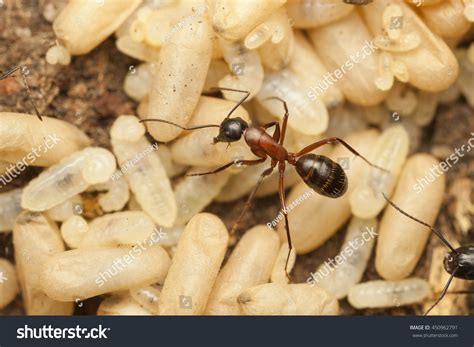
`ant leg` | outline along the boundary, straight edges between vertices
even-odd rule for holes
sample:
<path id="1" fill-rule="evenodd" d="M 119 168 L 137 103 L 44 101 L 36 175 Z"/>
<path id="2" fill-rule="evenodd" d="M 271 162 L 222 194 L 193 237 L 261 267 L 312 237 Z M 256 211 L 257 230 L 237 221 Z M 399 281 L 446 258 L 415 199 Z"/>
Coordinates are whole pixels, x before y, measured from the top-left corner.
<path id="1" fill-rule="evenodd" d="M 279 166 L 279 196 L 282 209 L 285 220 L 285 226 L 287 239 L 289 248 L 287 258 L 285 264 L 285 272 L 288 279 L 290 279 L 288 272 L 288 265 L 292 249 L 293 249 L 292 245 L 288 219 L 285 198 L 286 200 L 285 194 L 284 181 L 285 163 L 280 161 Z"/>
<path id="2" fill-rule="evenodd" d="M 391 206 L 404 215 L 409 218 L 429 228 L 443 243 L 455 253 L 457 253 L 457 252 L 441 233 L 427 223 L 420 220 L 409 214 L 403 210 L 392 201 L 382 192 L 382 194 L 385 199 Z"/>
<path id="3" fill-rule="evenodd" d="M 274 99 L 278 100 L 282 102 L 284 106 L 285 112 L 283 119 L 282 127 L 282 131 L 281 136 L 279 140 L 279 144 L 282 145 L 284 141 L 286 133 L 288 119 L 289 117 L 289 112 L 288 107 L 286 101 L 276 96 L 272 96 L 274 97 L 269 97 L 262 100 L 262 101 Z"/>
<path id="4" fill-rule="evenodd" d="M 271 127 L 273 126 L 277 127 L 275 128 L 275 132 L 273 133 L 273 137 L 274 141 L 278 142 L 280 138 L 280 127 L 278 122 L 271 122 L 261 126 L 266 130 Z"/>
<path id="5" fill-rule="evenodd" d="M 24 84 L 25 88 L 27 92 L 28 98 L 36 114 L 40 121 L 44 120 L 42 118 L 42 117 L 35 104 L 28 85 L 26 76 L 27 76 L 24 70 L 25 66 L 18 65 L 18 66 L 12 68 L 0 76 L 0 80 L 2 80 L 8 77 L 13 75 L 16 71 L 20 71 Z"/>
<path id="6" fill-rule="evenodd" d="M 343 140 L 339 138 L 335 137 L 331 137 L 331 138 L 324 139 L 307 146 L 295 154 L 295 157 L 298 157 L 308 153 L 314 150 L 315 149 L 327 144 L 331 144 L 335 142 L 338 142 L 344 146 L 355 155 L 362 158 L 367 164 L 373 167 L 386 172 L 390 172 L 389 171 L 385 169 L 373 164 L 367 159 L 359 153 L 356 150 Z"/>
<path id="7" fill-rule="evenodd" d="M 444 297 L 445 296 L 450 285 L 458 268 L 456 268 L 451 275 L 445 286 L 437 300 L 435 302 L 424 314 L 426 316 Z"/>
<path id="8" fill-rule="evenodd" d="M 234 235 L 241 220 L 250 206 L 253 199 L 259 187 L 263 181 L 265 177 L 272 173 L 273 170 L 276 164 L 272 162 L 271 167 L 267 168 L 260 176 L 258 181 L 248 198 L 244 206 L 244 207 L 235 223 L 233 225 L 230 232 L 231 235 Z"/>
<path id="9" fill-rule="evenodd" d="M 188 176 L 200 176 L 218 173 L 228 168 L 234 164 L 247 165 L 247 166 L 254 165 L 261 163 L 262 163 L 267 159 L 265 158 L 259 158 L 261 159 L 251 160 L 235 160 L 215 169 L 215 170 L 207 172 L 191 174 L 185 175 Z"/>
<path id="10" fill-rule="evenodd" d="M 212 87 L 211 90 L 231 91 L 236 92 L 243 93 L 245 94 L 239 102 L 235 105 L 224 119 L 228 119 L 231 115 L 241 104 L 245 102 L 246 99 L 250 96 L 250 92 L 248 91 L 241 90 L 229 88 L 219 87 Z"/>

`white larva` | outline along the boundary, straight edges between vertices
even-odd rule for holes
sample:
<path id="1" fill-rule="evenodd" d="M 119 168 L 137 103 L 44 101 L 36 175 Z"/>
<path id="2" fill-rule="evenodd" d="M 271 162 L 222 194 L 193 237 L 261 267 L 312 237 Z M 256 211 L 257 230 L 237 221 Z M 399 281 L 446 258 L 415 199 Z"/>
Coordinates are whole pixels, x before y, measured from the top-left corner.
<path id="1" fill-rule="evenodd" d="M 264 78 L 264 71 L 260 56 L 256 50 L 249 50 L 240 42 L 230 42 L 220 39 L 220 46 L 223 52 L 224 59 L 228 64 L 229 69 L 232 73 L 225 75 L 218 83 L 218 87 L 249 91 L 250 93 L 249 100 L 259 92 Z M 224 97 L 229 100 L 238 101 L 242 98 L 243 94 L 227 91 L 223 91 Z"/>
<path id="2" fill-rule="evenodd" d="M 357 309 L 372 308 L 378 308 L 397 307 L 422 302 L 430 293 L 430 287 L 426 280 L 418 278 L 410 278 L 396 282 L 378 280 L 361 283 L 356 285 L 349 290 L 348 296 L 348 300 L 351 305 Z"/>
<path id="3" fill-rule="evenodd" d="M 270 278 L 271 272 L 277 256 L 279 247 L 279 237 L 274 231 L 263 225 L 257 225 L 245 233 L 238 243 L 224 267 L 220 271 L 210 295 L 206 310 L 206 315 L 239 315 L 240 312 L 237 298 L 241 292 L 256 285 L 267 283 Z"/>
<path id="4" fill-rule="evenodd" d="M 100 206 L 104 212 L 109 212 L 122 210 L 128 202 L 130 197 L 130 193 L 128 183 L 124 176 L 117 172 L 107 182 L 99 184 L 93 186 L 88 190 L 99 191 L 107 191 L 104 193 L 99 194 L 98 202 Z"/>
<path id="5" fill-rule="evenodd" d="M 116 1 L 92 1 L 70 0 L 53 22 L 53 29 L 59 41 L 66 47 L 70 54 L 75 55 L 86 54 L 102 42 L 120 26 L 125 20 L 140 4 L 142 0 Z"/>
<path id="6" fill-rule="evenodd" d="M 229 177 L 229 172 L 222 172 L 217 174 L 198 176 L 189 176 L 180 181 L 175 187 L 175 196 L 178 209 L 178 216 L 175 222 L 175 225 L 184 225 L 195 215 L 202 211 L 206 206 L 210 204 L 223 188 Z M 186 173 L 190 174 L 208 171 L 208 168 L 202 167 L 196 167 Z"/>
<path id="7" fill-rule="evenodd" d="M 159 311 L 159 302 L 161 291 L 161 286 L 157 285 L 152 285 L 133 289 L 130 290 L 130 295 L 133 299 L 135 301 L 141 306 L 156 315 L 158 315 Z"/>
<path id="8" fill-rule="evenodd" d="M 0 112 L 0 118 L 3 120 L 0 123 L 0 159 L 11 163 L 17 163 L 22 162 L 29 165 L 47 167 L 56 163 L 65 157 L 88 146 L 90 142 L 89 138 L 83 132 L 73 125 L 64 121 L 44 116 L 42 122 L 32 115 L 20 113 L 4 112 Z"/>
<path id="9" fill-rule="evenodd" d="M 1 258 L 0 259 L 0 310 L 7 306 L 11 302 L 12 302 L 18 293 L 19 289 L 17 277 L 16 272 L 14 265 L 10 263 L 7 259 Z"/>
<path id="10" fill-rule="evenodd" d="M 43 265 L 39 274 L 42 289 L 48 297 L 61 301 L 74 301 L 79 298 L 81 300 L 107 293 L 124 290 L 156 283 L 162 283 L 168 270 L 170 263 L 169 257 L 164 249 L 157 245 L 150 246 L 141 244 L 133 246 L 128 246 L 72 250 L 55 254 Z"/>
<path id="11" fill-rule="evenodd" d="M 55 221 L 63 222 L 67 220 L 74 215 L 81 215 L 83 208 L 83 203 L 82 199 L 80 195 L 75 195 L 63 202 L 51 208 L 46 211 L 46 215 L 50 218 Z"/>
<path id="12" fill-rule="evenodd" d="M 111 131 L 111 140 L 114 153 L 117 158 L 122 172 L 129 184 L 130 188 L 143 210 L 148 213 L 158 225 L 171 228 L 177 216 L 177 207 L 175 198 L 172 190 L 170 181 L 165 171 L 158 154 L 153 151 L 157 148 L 149 143 L 143 135 L 136 141 L 135 135 L 132 142 L 124 139 L 128 131 L 135 134 L 141 134 L 144 126 L 138 122 L 138 118 L 131 116 L 120 116 L 113 125 Z"/>
<path id="13" fill-rule="evenodd" d="M 238 296 L 238 300 L 242 314 L 247 315 L 337 315 L 339 311 L 338 301 L 331 295 L 321 288 L 316 287 L 312 287 L 306 284 L 288 284 L 268 283 L 247 289 Z"/>
<path id="14" fill-rule="evenodd" d="M 20 284 L 25 311 L 27 315 L 70 315 L 74 312 L 72 303 L 65 303 L 57 301 L 45 294 L 41 288 L 39 275 L 45 263 L 56 254 L 63 252 L 65 248 L 57 227 L 55 223 L 50 221 L 40 213 L 36 212 L 24 211 L 17 218 L 13 231 L 13 239 L 17 274 Z"/>
<path id="15" fill-rule="evenodd" d="M 5 193 L 0 193 L 0 232 L 11 231 L 14 225 L 15 221 L 17 217 L 20 213 L 22 209 L 21 205 L 21 201 L 22 189 L 18 188 Z"/>
<path id="16" fill-rule="evenodd" d="M 116 170 L 115 156 L 106 149 L 97 147 L 89 147 L 81 151 L 76 152 L 66 157 L 58 163 L 42 172 L 38 177 L 29 182 L 23 191 L 22 200 L 22 207 L 34 211 L 45 211 L 84 191 L 91 185 L 106 182 Z"/>
<path id="17" fill-rule="evenodd" d="M 77 215 L 74 215 L 69 218 L 63 222 L 60 229 L 62 238 L 68 247 L 73 249 L 78 247 L 85 235 L 89 230 L 89 225 L 87 221 L 82 217 Z"/>
<path id="18" fill-rule="evenodd" d="M 362 181 L 350 195 L 351 208 L 354 215 L 360 218 L 368 219 L 376 217 L 383 209 L 386 203 L 382 193 L 390 196 L 395 188 L 398 177 L 408 154 L 409 146 L 409 137 L 403 126 L 392 126 L 384 131 L 374 145 L 369 160 L 376 165 L 390 172 L 386 172 L 371 166 L 369 174 L 361 179 Z"/>
<path id="19" fill-rule="evenodd" d="M 199 315 L 204 313 L 213 286 L 216 279 L 227 248 L 229 236 L 225 226 L 219 218 L 209 213 L 202 213 L 193 217 L 189 222 L 179 240 L 177 248 L 174 254 L 172 263 L 162 289 L 159 307 L 160 315 Z"/>
<path id="20" fill-rule="evenodd" d="M 316 271 L 308 282 L 310 285 L 318 285 L 334 295 L 339 299 L 344 298 L 352 287 L 361 280 L 367 266 L 374 245 L 377 232 L 377 223 L 376 219 L 365 220 L 354 217 L 349 225 L 345 239 L 340 252 L 334 259 L 338 266 L 328 269 L 323 265 L 319 266 Z"/>
<path id="21" fill-rule="evenodd" d="M 145 213 L 141 211 L 123 211 L 104 215 L 96 218 L 88 224 L 88 230 L 84 235 L 77 247 L 78 248 L 112 247 L 122 245 L 134 245 L 140 242 L 149 243 L 159 239 L 158 231 L 152 219 Z M 152 241 L 152 235 L 154 240 Z"/>
<path id="22" fill-rule="evenodd" d="M 213 30 L 225 39 L 231 41 L 236 41 L 243 38 L 254 28 L 265 21 L 270 15 L 284 4 L 285 0 L 263 1 L 247 1 L 225 0 L 213 0 L 209 2 L 209 11 Z"/>
<path id="23" fill-rule="evenodd" d="M 392 52 L 395 60 L 400 61 L 405 64 L 408 72 L 410 83 L 420 89 L 431 92 L 438 92 L 447 89 L 455 80 L 458 74 L 458 64 L 451 50 L 441 38 L 432 32 L 410 6 L 402 2 L 391 0 L 381 0 L 373 2 L 370 6 L 364 6 L 361 8 L 365 21 L 371 32 L 377 38 L 373 39 L 382 50 L 390 50 L 390 46 L 393 42 L 401 48 Z M 403 15 L 403 26 L 401 36 L 395 40 L 390 40 L 384 33 L 383 17 L 380 15 L 387 7 L 394 4 L 401 8 Z M 383 45 L 379 45 L 378 42 L 386 41 Z M 431 64 L 425 64 L 428 60 Z"/>
<path id="24" fill-rule="evenodd" d="M 426 227 L 408 218 L 390 206 L 387 206 L 380 224 L 380 229 L 376 252 L 375 266 L 379 275 L 388 280 L 398 280 L 406 277 L 412 272 L 421 256 L 431 231 Z M 433 226 L 443 200 L 445 185 L 445 179 L 444 175 L 437 177 L 431 174 L 432 168 L 440 164 L 435 157 L 421 152 L 408 159 L 400 175 L 399 181 L 391 200 L 406 212 Z M 431 182 L 427 182 L 427 176 Z M 423 184 L 424 180 L 428 184 Z"/>

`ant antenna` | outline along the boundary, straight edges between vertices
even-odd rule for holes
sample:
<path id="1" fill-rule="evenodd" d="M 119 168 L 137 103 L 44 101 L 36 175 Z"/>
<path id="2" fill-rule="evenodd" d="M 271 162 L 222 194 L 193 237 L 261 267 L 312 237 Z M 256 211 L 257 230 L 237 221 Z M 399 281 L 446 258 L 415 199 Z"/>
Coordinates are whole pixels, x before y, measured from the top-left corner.
<path id="1" fill-rule="evenodd" d="M 138 121 L 141 123 L 154 121 L 152 122 L 159 122 L 169 124 L 175 126 L 184 130 L 195 130 L 204 128 L 215 127 L 219 128 L 221 126 L 219 125 L 212 125 L 214 124 L 208 125 L 204 125 L 189 127 L 184 127 L 182 126 L 167 120 L 152 118 L 148 118 L 150 119 L 145 119 Z"/>
<path id="2" fill-rule="evenodd" d="M 413 220 L 423 225 L 428 227 L 443 243 L 455 253 L 457 253 L 457 252 L 445 238 L 442 234 L 430 225 L 429 224 L 418 219 L 412 216 L 403 210 L 399 207 L 393 202 L 382 192 L 382 194 L 385 199 L 391 206 L 404 215 Z"/>
<path id="3" fill-rule="evenodd" d="M 25 88 L 30 102 L 35 111 L 36 115 L 39 119 L 41 121 L 43 120 L 41 115 L 36 106 L 31 95 L 31 94 L 27 81 L 26 77 L 27 75 L 24 70 L 28 68 L 25 66 L 18 65 L 18 66 L 12 68 L 0 76 L 0 80 L 6 79 L 7 77 L 12 76 L 15 72 L 19 70 L 21 72 Z"/>
<path id="4" fill-rule="evenodd" d="M 226 117 L 223 119 L 225 120 L 229 118 L 232 114 L 241 104 L 245 102 L 246 99 L 250 96 L 250 92 L 248 91 L 241 90 L 229 88 L 219 87 L 212 87 L 211 90 L 230 91 L 242 93 L 246 94 L 239 100 L 239 101 L 230 111 Z"/>

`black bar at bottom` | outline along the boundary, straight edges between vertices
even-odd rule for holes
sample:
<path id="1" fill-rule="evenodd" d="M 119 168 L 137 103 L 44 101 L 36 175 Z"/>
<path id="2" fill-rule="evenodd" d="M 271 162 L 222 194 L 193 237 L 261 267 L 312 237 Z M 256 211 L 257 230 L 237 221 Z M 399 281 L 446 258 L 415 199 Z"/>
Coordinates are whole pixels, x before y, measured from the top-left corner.
<path id="1" fill-rule="evenodd" d="M 144 346 L 258 346 L 287 347 L 306 346 L 337 347 L 341 346 L 386 347 L 407 347 L 411 346 L 424 347 L 474 347 L 474 316 L 462 317 L 422 317 L 408 316 L 398 317 L 376 316 L 342 317 L 153 317 L 99 317 L 93 316 L 57 317 L 4 317 L 0 318 L 0 347 L 21 346 L 125 346 L 129 347 Z"/>

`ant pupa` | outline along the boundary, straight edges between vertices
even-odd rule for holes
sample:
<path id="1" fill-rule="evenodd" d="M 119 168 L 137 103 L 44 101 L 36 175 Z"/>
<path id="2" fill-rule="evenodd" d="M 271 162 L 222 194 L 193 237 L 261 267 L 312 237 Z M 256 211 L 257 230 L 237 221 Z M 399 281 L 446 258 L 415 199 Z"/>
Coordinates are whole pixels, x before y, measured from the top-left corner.
<path id="1" fill-rule="evenodd" d="M 289 152 L 284 146 L 284 142 L 289 114 L 286 101 L 278 97 L 272 97 L 266 98 L 282 101 L 285 112 L 282 127 L 276 121 L 265 124 L 260 127 L 250 125 L 240 117 L 229 118 L 232 114 L 249 96 L 251 92 L 227 88 L 212 88 L 215 89 L 243 93 L 244 95 L 236 105 L 229 112 L 220 125 L 212 124 L 189 127 L 185 127 L 166 120 L 151 118 L 140 121 L 143 122 L 153 121 L 170 124 L 185 130 L 193 130 L 212 127 L 219 128 L 219 134 L 214 138 L 213 143 L 225 142 L 230 143 L 240 140 L 243 135 L 247 145 L 258 158 L 253 160 L 237 159 L 230 162 L 211 171 L 193 174 L 190 176 L 198 176 L 218 173 L 234 165 L 255 165 L 265 162 L 269 156 L 271 160 L 270 167 L 263 171 L 255 187 L 251 192 L 241 213 L 231 230 L 231 234 L 235 233 L 237 226 L 250 206 L 258 188 L 266 176 L 270 175 L 278 164 L 279 180 L 279 196 L 282 210 L 287 211 L 285 199 L 284 178 L 286 162 L 295 167 L 297 172 L 307 185 L 319 194 L 332 198 L 338 198 L 346 192 L 348 184 L 346 174 L 340 165 L 327 157 L 310 153 L 321 146 L 338 142 L 344 146 L 355 155 L 360 157 L 371 166 L 386 171 L 370 162 L 341 138 L 333 137 L 321 140 L 307 146 L 295 153 Z M 285 266 L 286 271 L 292 247 L 288 216 L 284 212 L 286 234 L 289 246 L 289 250 Z M 273 135 L 268 134 L 267 130 L 272 127 L 276 127 Z"/>
<path id="2" fill-rule="evenodd" d="M 6 79 L 7 77 L 14 76 L 14 73 L 18 71 L 21 73 L 25 89 L 26 89 L 27 95 L 30 102 L 33 108 L 38 119 L 42 121 L 42 116 L 36 106 L 31 95 L 31 93 L 27 81 L 28 69 L 26 65 L 18 65 L 12 68 L 11 68 L 4 73 L 0 75 L 0 81 Z M 1 70 L 0 73 L 2 72 Z"/>
<path id="3" fill-rule="evenodd" d="M 437 300 L 433 304 L 423 315 L 427 315 L 445 296 L 454 277 L 464 280 L 474 280 L 474 245 L 462 246 L 455 249 L 441 233 L 431 225 L 420 220 L 404 211 L 387 197 L 384 193 L 382 193 L 390 205 L 398 211 L 407 217 L 429 228 L 450 250 L 446 255 L 443 262 L 445 270 L 450 276 Z"/>

